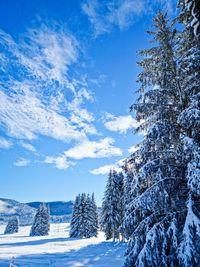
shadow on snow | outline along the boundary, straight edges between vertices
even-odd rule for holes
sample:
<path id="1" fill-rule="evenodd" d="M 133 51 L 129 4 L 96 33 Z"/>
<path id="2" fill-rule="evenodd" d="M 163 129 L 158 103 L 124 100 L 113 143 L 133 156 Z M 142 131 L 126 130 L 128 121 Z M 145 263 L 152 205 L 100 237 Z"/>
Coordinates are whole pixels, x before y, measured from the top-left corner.
<path id="1" fill-rule="evenodd" d="M 124 255 L 126 248 L 126 243 L 108 242 L 105 241 L 99 244 L 89 245 L 83 248 L 76 250 L 71 250 L 67 252 L 57 253 L 52 253 L 32 254 L 25 256 L 21 256 L 14 259 L 14 264 L 18 267 L 41 267 L 45 266 L 60 267 L 75 267 L 79 266 L 90 267 L 122 267 L 124 260 Z M 0 266 L 3 267 L 9 266 L 9 260 L 0 260 Z M 69 240 L 68 238 L 64 238 L 61 240 L 65 241 Z M 40 241 L 45 241 L 44 239 Z"/>
<path id="2" fill-rule="evenodd" d="M 17 246 L 23 246 L 36 245 L 40 245 L 45 244 L 51 242 L 51 243 L 54 242 L 61 242 L 77 240 L 78 239 L 73 238 L 73 239 L 68 237 L 68 238 L 61 237 L 59 238 L 48 238 L 42 239 L 32 240 L 21 242 L 6 243 L 4 244 L 5 243 L 0 244 L 0 247 L 4 247 L 7 246 L 5 247 L 12 246 L 10 247 Z M 39 236 L 35 237 L 38 238 L 38 237 Z"/>

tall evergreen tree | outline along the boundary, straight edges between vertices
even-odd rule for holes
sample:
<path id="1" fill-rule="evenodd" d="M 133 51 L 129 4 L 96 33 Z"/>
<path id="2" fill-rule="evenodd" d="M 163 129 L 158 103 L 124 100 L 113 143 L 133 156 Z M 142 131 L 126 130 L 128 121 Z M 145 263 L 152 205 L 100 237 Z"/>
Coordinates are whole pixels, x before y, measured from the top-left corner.
<path id="1" fill-rule="evenodd" d="M 91 197 L 91 207 L 92 219 L 91 226 L 92 230 L 92 234 L 93 236 L 97 236 L 98 234 L 99 223 L 98 220 L 98 211 L 95 199 L 94 192 Z"/>
<path id="2" fill-rule="evenodd" d="M 124 178 L 122 173 L 118 173 L 114 170 L 110 170 L 110 171 L 106 188 L 102 205 L 101 220 L 102 228 L 105 233 L 107 239 L 113 238 L 114 242 L 116 238 L 119 239 L 119 235 L 121 231 L 120 225 L 121 226 L 122 225 L 124 217 Z"/>
<path id="3" fill-rule="evenodd" d="M 38 209 L 34 218 L 34 220 L 31 228 L 30 235 L 31 236 L 44 236 L 48 235 L 50 228 L 50 218 L 49 209 L 45 204 L 41 204 Z"/>
<path id="4" fill-rule="evenodd" d="M 179 0 L 179 6 L 182 10 L 177 20 L 185 25 L 183 31 L 179 32 L 173 28 L 173 24 L 169 25 L 165 15 L 159 12 L 154 20 L 154 31 L 148 31 L 158 45 L 150 49 L 140 52 L 145 58 L 138 64 L 143 68 L 143 72 L 139 75 L 138 81 L 141 83 L 140 96 L 137 103 L 131 107 L 136 113 L 136 118 L 142 123 L 138 129 L 145 132 L 144 139 L 139 148 L 129 159 L 129 163 L 132 165 L 134 176 L 131 188 L 132 199 L 126 210 L 124 226 L 130 238 L 125 267 L 140 266 L 189 266 L 194 267 L 200 265 L 199 251 L 200 235 L 200 140 L 200 44 L 197 33 L 194 29 L 194 25 L 191 23 L 194 9 L 187 6 L 188 2 L 198 2 Z"/>
<path id="5" fill-rule="evenodd" d="M 80 217 L 79 212 L 80 214 L 79 209 L 79 207 L 81 198 L 80 193 L 76 198 L 74 203 L 72 217 L 70 225 L 70 237 L 74 238 L 78 237 L 79 229 L 79 215 Z"/>
<path id="6" fill-rule="evenodd" d="M 101 221 L 101 228 L 104 232 L 107 240 L 108 240 L 112 238 L 112 215 L 111 211 L 112 195 L 112 183 L 113 185 L 112 176 L 112 170 L 110 170 L 108 177 L 107 183 L 106 185 L 106 189 L 104 193 L 104 197 L 102 203 L 101 218 L 100 223 Z"/>
<path id="7" fill-rule="evenodd" d="M 198 1 L 186 1 L 187 3 L 179 0 L 179 6 L 181 10 L 179 21 L 184 24 L 184 28 L 180 35 L 179 45 L 179 49 L 181 72 L 183 79 L 183 84 L 185 99 L 186 99 L 184 109 L 178 119 L 182 132 L 182 138 L 184 142 L 184 157 L 187 167 L 185 178 L 188 186 L 188 194 L 187 215 L 184 223 L 183 232 L 183 237 L 178 249 L 178 255 L 180 266 L 197 266 L 200 264 L 199 251 L 199 245 L 195 245 L 200 243 L 200 167 L 200 46 L 199 31 L 194 30 L 194 26 L 191 22 L 196 13 L 194 8 Z M 200 12 L 200 8 L 195 10 Z M 199 16 L 198 24 L 200 19 Z"/>
<path id="8" fill-rule="evenodd" d="M 88 210 L 89 212 L 88 206 L 87 195 L 84 193 L 82 193 L 81 196 L 81 200 L 79 206 L 79 237 L 82 238 L 89 238 L 90 236 L 89 237 L 88 220 Z"/>
<path id="9" fill-rule="evenodd" d="M 118 207 L 119 218 L 118 225 L 118 231 L 121 235 L 121 240 L 124 241 L 124 237 L 125 237 L 122 225 L 124 220 L 125 210 L 125 204 L 124 181 L 124 176 L 122 172 L 119 172 L 116 176 L 117 180 L 116 182 L 118 194 L 117 195 L 118 203 L 117 207 Z M 119 235 L 118 238 L 120 237 Z"/>
<path id="10" fill-rule="evenodd" d="M 189 267 L 194 267 L 199 266 L 200 262 L 200 221 L 199 217 L 196 216 L 193 210 L 194 208 L 193 202 L 191 196 L 192 195 L 190 195 L 187 206 L 187 214 L 184 225 L 182 239 L 178 247 L 178 257 L 180 266 Z"/>
<path id="11" fill-rule="evenodd" d="M 90 196 L 85 194 L 86 193 L 81 193 L 83 194 L 77 196 L 74 205 L 72 218 L 70 226 L 70 237 L 80 238 L 84 238 L 96 237 L 98 232 L 98 217 L 96 204 L 94 199 L 94 195 Z"/>
<path id="12" fill-rule="evenodd" d="M 127 159 L 123 167 L 125 173 L 124 184 L 124 209 L 125 213 L 124 218 L 126 218 L 126 224 L 124 220 L 122 226 L 122 230 L 126 239 L 129 239 L 133 231 L 134 225 L 134 221 L 131 219 L 133 219 L 131 210 L 130 209 L 130 204 L 134 198 L 135 197 L 133 194 L 132 189 L 134 185 L 134 175 L 136 172 L 137 167 L 136 160 L 136 155 L 135 157 L 133 152 L 131 160 Z M 128 224 L 128 228 L 127 226 Z"/>
<path id="13" fill-rule="evenodd" d="M 136 119 L 142 123 L 138 130 L 145 132 L 144 140 L 140 145 L 139 149 L 134 153 L 132 161 L 136 167 L 132 189 L 133 199 L 130 204 L 126 215 L 125 226 L 129 234 L 132 232 L 129 248 L 127 252 L 128 256 L 125 265 L 126 267 L 139 266 L 170 266 L 176 266 L 177 261 L 176 252 L 176 244 L 178 229 L 182 228 L 185 212 L 187 195 L 187 190 L 184 175 L 186 169 L 181 156 L 183 148 L 180 138 L 180 127 L 177 120 L 184 106 L 184 92 L 178 77 L 179 71 L 177 64 L 177 58 L 174 52 L 177 44 L 177 38 L 176 31 L 167 19 L 165 14 L 159 12 L 154 19 L 154 30 L 148 32 L 156 43 L 155 47 L 139 52 L 144 58 L 139 64 L 143 69 L 137 80 L 142 84 L 139 91 L 140 95 L 137 103 L 132 106 L 132 110 L 136 111 Z M 170 244 L 170 239 L 175 241 Z"/>
<path id="14" fill-rule="evenodd" d="M 134 176 L 132 166 L 130 168 L 128 161 L 129 160 L 125 161 L 124 168 L 125 173 L 124 184 L 124 199 L 125 209 L 127 209 L 130 202 L 131 202 L 132 198 L 131 187 L 132 189 L 133 178 Z"/>
<path id="15" fill-rule="evenodd" d="M 186 100 L 184 109 L 179 117 L 179 123 L 182 128 L 183 135 L 185 144 L 185 148 L 186 160 L 188 164 L 187 175 L 188 184 L 191 190 L 200 196 L 200 180 L 199 176 L 200 172 L 200 130 L 200 39 L 198 39 L 194 36 L 193 31 L 190 24 L 190 17 L 191 15 L 183 5 L 181 5 L 182 1 L 179 1 L 179 5 L 183 8 L 181 14 L 179 17 L 180 21 L 185 25 L 184 30 L 181 32 L 179 46 L 180 64 L 182 77 L 184 77 L 183 81 L 185 98 Z"/>
<path id="16" fill-rule="evenodd" d="M 200 0 L 179 0 L 178 2 L 178 6 L 185 12 L 181 14 L 184 16 L 187 12 L 187 15 L 189 15 L 189 18 L 188 23 L 190 27 L 191 27 L 193 32 L 195 36 L 200 37 Z"/>
<path id="17" fill-rule="evenodd" d="M 17 233 L 19 230 L 19 222 L 17 217 L 14 217 L 10 219 L 9 220 L 5 229 L 4 234 L 10 234 Z"/>

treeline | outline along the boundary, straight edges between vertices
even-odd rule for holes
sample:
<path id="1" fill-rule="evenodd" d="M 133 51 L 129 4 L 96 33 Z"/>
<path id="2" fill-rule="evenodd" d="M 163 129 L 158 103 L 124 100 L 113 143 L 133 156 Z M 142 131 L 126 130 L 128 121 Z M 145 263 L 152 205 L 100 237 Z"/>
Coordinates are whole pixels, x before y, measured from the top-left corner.
<path id="1" fill-rule="evenodd" d="M 113 169 L 109 175 L 102 207 L 101 223 L 107 238 L 119 238 L 120 234 L 130 241 L 126 255 L 125 267 L 142 267 L 161 266 L 193 267 L 200 266 L 200 25 L 200 9 L 197 1 L 180 1 L 178 5 L 180 9 L 180 13 L 174 21 L 170 21 L 165 13 L 158 12 L 153 21 L 152 29 L 146 32 L 152 37 L 151 48 L 138 52 L 142 59 L 138 64 L 142 70 L 138 77 L 139 88 L 138 92 L 139 96 L 137 101 L 131 107 L 140 126 L 135 131 L 143 133 L 143 141 L 137 145 L 136 150 L 126 161 L 124 165 L 124 179 L 119 178 L 123 174 L 117 174 Z"/>
<path id="2" fill-rule="evenodd" d="M 73 238 L 84 238 L 97 237 L 98 233 L 99 226 L 98 217 L 98 211 L 97 206 L 95 200 L 94 194 L 91 195 L 83 193 L 77 196 L 75 200 L 73 208 L 73 212 L 70 225 L 70 231 L 69 235 Z M 37 210 L 35 215 L 33 221 L 30 232 L 30 236 L 45 236 L 49 234 L 50 226 L 50 212 L 49 207 L 42 203 Z M 19 221 L 17 217 L 12 217 L 8 222 L 4 232 L 4 234 L 11 234 L 19 232 Z"/>
<path id="3" fill-rule="evenodd" d="M 83 193 L 77 196 L 75 200 L 73 208 L 73 212 L 70 225 L 70 232 L 69 234 L 71 238 L 84 238 L 97 237 L 98 233 L 99 224 L 98 219 L 98 211 L 97 206 L 95 200 L 94 194 L 91 195 Z M 45 236 L 49 234 L 50 226 L 50 212 L 49 207 L 42 203 L 37 210 L 35 215 L 33 221 L 30 232 L 30 236 Z M 8 222 L 4 232 L 4 234 L 11 234 L 19 232 L 19 221 L 17 217 L 12 217 Z"/>

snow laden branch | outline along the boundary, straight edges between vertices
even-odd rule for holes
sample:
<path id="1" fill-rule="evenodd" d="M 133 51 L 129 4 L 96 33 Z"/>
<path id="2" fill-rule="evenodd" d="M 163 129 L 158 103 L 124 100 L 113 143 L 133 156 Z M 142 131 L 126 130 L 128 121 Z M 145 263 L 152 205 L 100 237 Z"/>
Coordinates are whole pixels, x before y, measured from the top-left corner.
<path id="1" fill-rule="evenodd" d="M 151 266 L 168 267 L 193 267 L 200 266 L 200 153 L 200 49 L 200 43 L 192 28 L 191 16 L 199 15 L 195 7 L 197 1 L 189 1 L 179 0 L 180 13 L 175 21 L 182 24 L 182 31 L 175 29 L 175 22 L 170 22 L 165 13 L 158 12 L 153 21 L 153 30 L 147 32 L 153 39 L 154 46 L 139 53 L 142 59 L 138 64 L 142 70 L 138 77 L 138 81 L 140 85 L 138 100 L 130 107 L 139 123 L 137 131 L 144 133 L 144 137 L 137 150 L 127 159 L 127 163 L 124 167 L 125 175 L 125 215 L 122 226 L 126 237 L 129 241 L 127 256 L 124 267 L 147 267 Z"/>

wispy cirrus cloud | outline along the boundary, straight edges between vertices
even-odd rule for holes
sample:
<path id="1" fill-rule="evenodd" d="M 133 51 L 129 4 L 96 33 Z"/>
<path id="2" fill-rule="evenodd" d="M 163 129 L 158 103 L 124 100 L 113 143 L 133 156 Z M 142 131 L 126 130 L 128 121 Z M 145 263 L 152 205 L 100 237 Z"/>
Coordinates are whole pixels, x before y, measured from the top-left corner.
<path id="1" fill-rule="evenodd" d="M 88 16 L 88 18 L 94 29 L 94 33 L 95 37 L 96 37 L 102 34 L 110 32 L 113 27 L 116 26 L 120 28 L 122 30 L 132 24 L 135 15 L 139 15 L 142 11 L 143 7 L 143 2 L 141 1 L 133 1 L 129 0 L 121 1 L 109 1 L 105 3 L 100 2 L 102 1 L 94 0 L 87 0 L 89 1 L 85 1 L 82 5 L 82 9 L 84 13 Z"/>
<path id="2" fill-rule="evenodd" d="M 144 7 L 144 2 L 142 1 L 126 0 L 118 3 L 111 1 L 108 5 L 109 14 L 108 15 L 108 21 L 112 24 L 113 24 L 117 26 L 122 30 L 128 27 L 132 24 L 133 24 L 136 19 L 137 16 L 140 16 L 143 11 Z"/>
<path id="3" fill-rule="evenodd" d="M 114 156 L 121 156 L 123 151 L 119 148 L 114 146 L 114 142 L 115 142 L 113 138 L 105 137 L 107 138 L 102 139 L 98 141 L 92 141 L 86 140 L 72 148 L 71 148 L 64 153 L 67 157 L 72 158 L 77 160 L 85 158 L 104 158 Z"/>
<path id="4" fill-rule="evenodd" d="M 2 137 L 0 137 L 0 148 L 7 149 L 8 149 L 13 145 L 12 142 Z"/>
<path id="5" fill-rule="evenodd" d="M 99 1 L 95 0 L 91 0 L 89 1 L 85 1 L 82 5 L 82 9 L 85 14 L 86 15 L 87 15 L 89 20 L 91 24 L 94 28 L 94 33 L 95 37 L 96 37 L 102 34 L 110 31 L 110 24 L 106 24 L 104 20 L 103 18 L 102 20 L 102 15 L 101 13 L 102 7 Z"/>
<path id="6" fill-rule="evenodd" d="M 68 82 L 66 76 L 69 70 L 70 65 L 76 61 L 78 57 L 78 43 L 74 37 L 65 31 L 61 28 L 49 27 L 43 24 L 41 27 L 29 29 L 24 35 L 14 39 L 8 34 L 1 30 L 0 31 L 0 38 L 3 49 L 4 47 L 4 52 L 7 51 L 7 55 L 4 54 L 4 66 L 9 63 L 7 56 L 9 53 L 9 58 L 14 64 L 23 67 L 24 72 L 39 80 L 48 82 L 56 81 L 62 84 Z"/>
<path id="7" fill-rule="evenodd" d="M 91 122 L 92 122 L 95 120 L 94 115 L 85 108 L 82 108 L 81 105 L 82 105 L 84 101 L 88 101 L 93 102 L 94 100 L 93 96 L 89 91 L 84 88 L 77 92 L 77 93 L 73 100 L 68 105 L 68 109 L 70 113 L 70 118 L 69 116 L 70 121 L 85 133 L 88 134 L 98 134 L 97 130 Z"/>
<path id="8" fill-rule="evenodd" d="M 48 136 L 66 142 L 73 140 L 79 140 L 85 138 L 87 134 L 97 134 L 97 130 L 92 123 L 94 120 L 93 114 L 84 107 L 85 101 L 92 101 L 92 97 L 87 88 L 88 87 L 87 80 L 81 79 L 77 79 L 75 74 L 71 70 L 71 65 L 76 63 L 79 53 L 79 45 L 77 40 L 70 34 L 60 27 L 50 27 L 43 25 L 38 28 L 30 29 L 20 37 L 14 38 L 8 34 L 0 30 L 1 55 L 0 60 L 1 65 L 0 70 L 0 89 L 1 87 L 0 98 L 1 103 L 0 110 L 0 126 L 11 136 L 20 139 L 34 139 L 41 135 Z"/>
<path id="9" fill-rule="evenodd" d="M 38 135 L 43 135 L 55 138 L 56 139 L 64 141 L 75 140 L 84 137 L 84 133 L 79 132 L 65 117 L 57 113 L 44 105 L 34 92 L 28 91 L 23 91 L 23 95 L 18 93 L 14 96 L 13 95 L 9 96 L 4 92 L 0 92 L 0 100 L 1 104 L 0 109 L 0 116 L 1 124 L 7 129 L 7 133 L 12 136 L 16 138 L 25 139 L 29 139 L 29 140 L 37 138 Z"/>
<path id="10" fill-rule="evenodd" d="M 133 129 L 139 126 L 138 122 L 130 115 L 119 116 L 115 116 L 109 113 L 105 113 L 105 116 L 103 120 L 104 124 L 104 125 L 107 129 L 111 131 L 118 132 L 121 134 L 126 134 L 129 129 Z"/>
<path id="11" fill-rule="evenodd" d="M 138 19 L 140 17 L 146 14 L 152 13 L 154 9 L 162 8 L 168 11 L 168 13 L 172 13 L 175 5 L 173 0 L 157 0 L 153 1 L 147 0 L 123 0 L 115 1 L 111 0 L 109 1 L 91 0 L 87 0 L 82 3 L 82 9 L 84 13 L 88 18 L 90 22 L 93 27 L 94 36 L 97 37 L 100 35 L 110 32 L 114 27 L 118 27 L 121 30 L 123 30 L 134 24 Z"/>
<path id="12" fill-rule="evenodd" d="M 17 159 L 14 163 L 15 166 L 19 167 L 23 167 L 27 166 L 30 162 L 30 161 L 22 157 L 21 157 Z"/>

